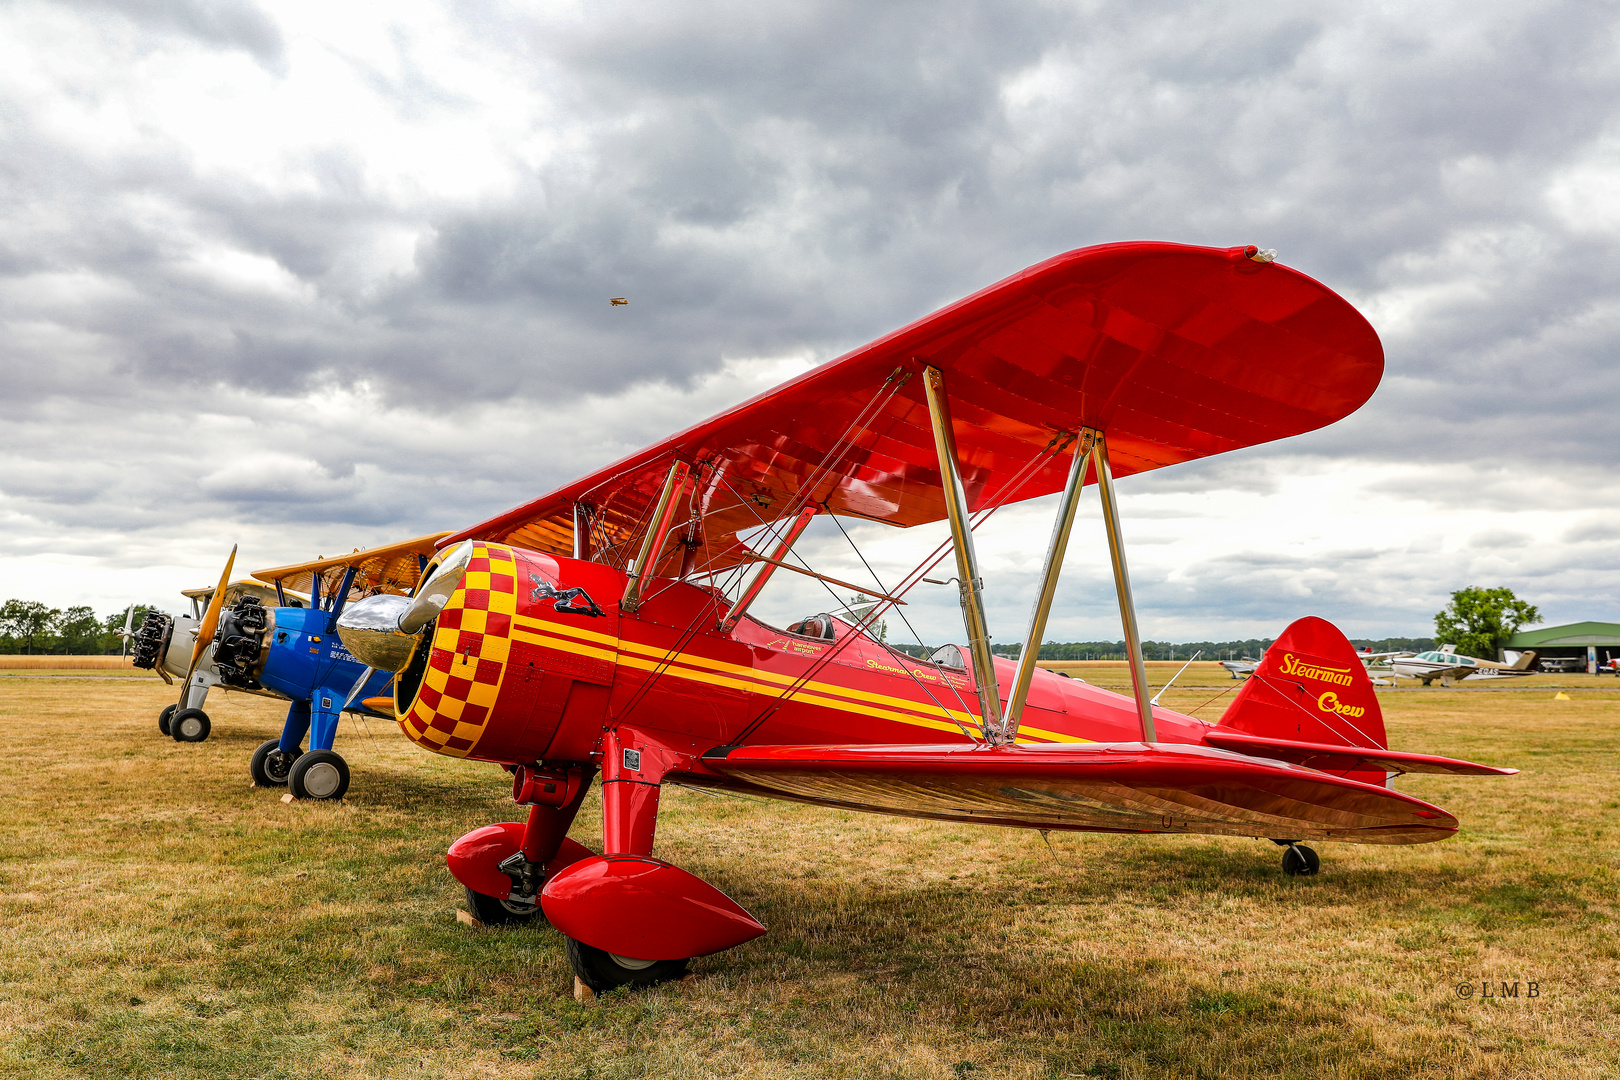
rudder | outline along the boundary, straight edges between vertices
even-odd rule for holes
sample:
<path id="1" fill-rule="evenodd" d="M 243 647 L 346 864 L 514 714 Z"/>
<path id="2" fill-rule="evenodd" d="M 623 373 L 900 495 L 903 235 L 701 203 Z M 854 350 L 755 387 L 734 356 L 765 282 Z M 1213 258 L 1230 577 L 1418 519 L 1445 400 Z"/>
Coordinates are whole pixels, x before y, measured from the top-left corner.
<path id="1" fill-rule="evenodd" d="M 1373 684 L 1353 646 L 1334 625 L 1319 617 L 1306 617 L 1291 623 L 1268 651 L 1221 718 L 1220 726 L 1257 736 L 1306 742 L 1388 749 L 1385 728 Z M 1344 775 L 1374 783 L 1384 784 L 1386 775 L 1362 770 Z"/>

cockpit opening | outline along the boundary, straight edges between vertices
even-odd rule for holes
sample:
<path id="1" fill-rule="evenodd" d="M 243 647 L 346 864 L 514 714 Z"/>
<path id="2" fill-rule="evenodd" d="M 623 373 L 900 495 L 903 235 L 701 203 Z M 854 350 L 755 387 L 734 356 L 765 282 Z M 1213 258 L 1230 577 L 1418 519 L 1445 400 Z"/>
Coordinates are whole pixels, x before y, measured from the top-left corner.
<path id="1" fill-rule="evenodd" d="M 836 634 L 833 617 L 825 612 L 808 617 L 787 627 L 787 632 L 808 637 L 827 640 L 835 640 Z"/>

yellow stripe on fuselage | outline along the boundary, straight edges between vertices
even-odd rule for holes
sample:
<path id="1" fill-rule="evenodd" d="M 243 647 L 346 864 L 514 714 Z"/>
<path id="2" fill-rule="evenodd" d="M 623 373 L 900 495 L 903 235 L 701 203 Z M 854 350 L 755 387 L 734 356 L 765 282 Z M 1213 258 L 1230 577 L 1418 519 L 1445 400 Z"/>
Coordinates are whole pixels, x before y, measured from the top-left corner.
<path id="1" fill-rule="evenodd" d="M 678 678 L 758 694 L 781 696 L 774 691 L 800 683 L 796 676 L 737 665 L 698 654 L 684 652 L 674 653 L 579 628 L 521 616 L 514 619 L 512 635 L 544 646 L 645 671 L 662 669 Z M 932 729 L 960 733 L 962 725 L 979 728 L 979 718 L 972 713 L 939 707 L 950 721 L 919 714 L 929 706 L 912 700 L 819 681 L 802 682 L 792 699 L 848 713 Z M 1021 725 L 1019 741 L 1090 742 L 1077 736 Z M 575 638 L 618 646 L 616 650 L 599 648 Z M 952 694 L 956 689 L 941 685 L 942 690 Z"/>

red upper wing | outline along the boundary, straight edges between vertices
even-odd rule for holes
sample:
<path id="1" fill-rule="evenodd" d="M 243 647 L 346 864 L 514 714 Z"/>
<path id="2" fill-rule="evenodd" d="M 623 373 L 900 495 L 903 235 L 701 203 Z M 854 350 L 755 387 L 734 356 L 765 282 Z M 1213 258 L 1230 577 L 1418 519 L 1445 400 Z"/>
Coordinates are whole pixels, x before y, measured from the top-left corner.
<path id="1" fill-rule="evenodd" d="M 1065 480 L 1067 456 L 1050 453 L 1056 436 L 1088 425 L 1106 432 L 1114 474 L 1121 476 L 1307 432 L 1341 419 L 1366 401 L 1382 378 L 1382 348 L 1374 330 L 1347 302 L 1319 283 L 1282 265 L 1254 263 L 1240 250 L 1141 242 L 1080 249 L 1042 262 L 766 393 L 514 510 L 454 535 L 446 543 L 474 536 L 564 555 L 572 549 L 575 502 L 596 509 L 593 544 L 598 560 L 622 564 L 672 459 L 697 466 L 698 481 L 685 514 L 703 518 L 699 568 L 723 568 L 747 556 L 735 536 L 812 500 L 834 511 L 907 526 L 944 518 L 945 508 L 919 371 L 927 364 L 944 370 L 968 498 L 973 507 L 1056 492 Z M 1014 493 L 1002 491 L 1015 474 L 1037 460 L 1039 466 Z"/>

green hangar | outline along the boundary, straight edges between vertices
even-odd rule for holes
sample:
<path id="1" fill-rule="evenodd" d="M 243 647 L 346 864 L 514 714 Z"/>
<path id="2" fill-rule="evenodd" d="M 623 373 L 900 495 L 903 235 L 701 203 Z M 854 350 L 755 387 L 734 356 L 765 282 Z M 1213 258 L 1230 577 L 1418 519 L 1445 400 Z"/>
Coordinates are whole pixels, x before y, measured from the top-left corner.
<path id="1" fill-rule="evenodd" d="M 1505 650 L 1524 651 L 1532 648 L 1539 653 L 1541 670 L 1582 671 L 1595 672 L 1598 665 L 1614 657 L 1620 657 L 1620 623 L 1588 621 L 1521 631 L 1512 636 L 1504 646 Z"/>

